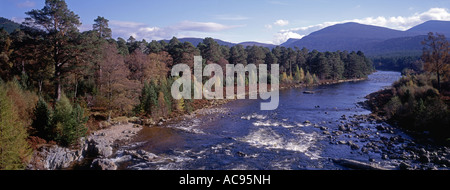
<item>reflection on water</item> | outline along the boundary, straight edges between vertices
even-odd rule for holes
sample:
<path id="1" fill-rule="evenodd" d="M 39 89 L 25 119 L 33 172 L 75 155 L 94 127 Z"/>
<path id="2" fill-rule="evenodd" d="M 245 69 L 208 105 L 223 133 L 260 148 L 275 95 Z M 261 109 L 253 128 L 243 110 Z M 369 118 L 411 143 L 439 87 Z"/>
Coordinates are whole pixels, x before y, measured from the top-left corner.
<path id="1" fill-rule="evenodd" d="M 143 149 L 156 154 L 164 153 L 168 150 L 182 146 L 185 142 L 184 138 L 175 130 L 169 130 L 166 128 L 159 127 L 155 127 L 149 128 L 147 127 L 142 130 L 140 134 L 135 140 L 139 142 L 143 142 L 139 148 Z"/>
<path id="2" fill-rule="evenodd" d="M 341 117 L 371 113 L 358 105 L 358 102 L 364 101 L 365 96 L 390 85 L 400 77 L 400 72 L 377 72 L 370 76 L 368 80 L 302 89 L 288 89 L 280 92 L 280 104 L 277 110 L 269 111 L 259 111 L 260 100 L 236 100 L 224 106 L 231 111 L 231 115 L 219 113 L 173 122 L 164 127 L 145 128 L 135 140 L 139 145 L 127 149 L 142 150 L 155 154 L 162 159 L 155 161 L 142 160 L 124 164 L 123 168 L 132 169 L 260 169 L 337 169 L 329 158 L 344 157 L 367 159 L 367 155 L 354 155 L 349 147 L 337 146 L 329 143 L 329 137 L 321 132 L 326 128 L 337 129 L 341 122 Z M 314 91 L 314 94 L 303 94 L 305 90 Z"/>

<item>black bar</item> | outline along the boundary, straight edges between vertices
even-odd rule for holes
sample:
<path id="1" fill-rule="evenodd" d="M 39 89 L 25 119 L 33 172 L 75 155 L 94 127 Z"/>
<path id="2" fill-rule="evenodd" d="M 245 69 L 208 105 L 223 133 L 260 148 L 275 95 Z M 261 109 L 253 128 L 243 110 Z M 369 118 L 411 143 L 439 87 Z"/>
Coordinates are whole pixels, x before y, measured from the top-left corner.
<path id="1" fill-rule="evenodd" d="M 203 189 L 228 188 L 245 188 L 249 187 L 254 188 L 265 187 L 274 188 L 286 186 L 296 186 L 300 185 L 305 188 L 309 185 L 320 187 L 341 187 L 352 186 L 356 183 L 362 183 L 367 185 L 364 187 L 385 187 L 386 184 L 410 185 L 417 183 L 430 185 L 445 184 L 450 176 L 448 171 L 264 171 L 211 171 L 0 171 L 0 183 L 4 185 L 10 184 L 14 186 L 18 184 L 16 180 L 27 181 L 19 185 L 30 185 L 35 188 L 47 186 L 52 183 L 63 184 L 59 187 L 78 187 L 93 189 L 98 188 L 103 189 L 108 186 L 112 187 L 115 189 L 119 187 L 146 189 L 153 189 L 153 187 L 176 188 L 199 188 Z M 194 184 L 185 180 L 196 179 Z M 210 179 L 207 184 L 206 178 Z M 255 178 L 265 180 L 255 180 Z"/>

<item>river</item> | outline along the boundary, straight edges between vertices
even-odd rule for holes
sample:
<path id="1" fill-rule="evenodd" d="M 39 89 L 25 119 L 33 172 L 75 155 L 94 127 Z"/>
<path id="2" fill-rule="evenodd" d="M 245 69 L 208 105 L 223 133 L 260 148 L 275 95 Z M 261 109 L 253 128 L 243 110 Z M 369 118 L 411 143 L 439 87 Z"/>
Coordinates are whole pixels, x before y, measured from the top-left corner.
<path id="1" fill-rule="evenodd" d="M 236 100 L 221 106 L 219 110 L 225 110 L 229 112 L 219 112 L 168 123 L 166 126 L 146 128 L 142 130 L 131 146 L 121 147 L 118 151 L 116 160 L 124 160 L 124 151 L 132 150 L 137 151 L 144 150 L 148 157 L 140 159 L 129 159 L 119 165 L 120 169 L 185 170 L 293 170 L 313 169 L 326 170 L 343 169 L 343 167 L 334 163 L 333 159 L 345 158 L 365 162 L 373 162 L 389 168 L 392 164 L 392 160 L 383 159 L 379 151 L 375 150 L 367 151 L 363 149 L 370 141 L 379 142 L 379 138 L 390 138 L 396 136 L 408 137 L 400 131 L 385 133 L 379 132 L 375 127 L 380 125 L 388 126 L 384 123 L 369 122 L 356 124 L 357 130 L 343 129 L 347 123 L 351 123 L 354 116 L 371 114 L 357 103 L 365 100 L 365 96 L 389 86 L 401 77 L 400 73 L 396 72 L 379 71 L 369 76 L 368 80 L 313 87 L 281 90 L 279 108 L 273 111 L 261 111 L 259 107 L 262 100 Z M 305 94 L 304 91 L 313 91 L 315 94 Z M 365 139 L 360 137 L 366 135 Z"/>

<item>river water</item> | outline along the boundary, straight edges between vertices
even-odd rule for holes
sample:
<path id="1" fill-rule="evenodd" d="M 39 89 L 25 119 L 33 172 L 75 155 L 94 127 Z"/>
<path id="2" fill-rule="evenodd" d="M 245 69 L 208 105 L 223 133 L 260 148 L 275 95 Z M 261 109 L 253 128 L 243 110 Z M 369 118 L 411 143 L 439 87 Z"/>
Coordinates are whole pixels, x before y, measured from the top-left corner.
<path id="1" fill-rule="evenodd" d="M 396 72 L 379 71 L 369 76 L 368 80 L 300 89 L 288 89 L 280 91 L 280 104 L 277 110 L 271 111 L 263 111 L 259 109 L 261 100 L 239 100 L 231 102 L 218 109 L 228 111 L 228 113 L 220 111 L 214 114 L 205 115 L 169 123 L 165 126 L 146 128 L 142 130 L 132 145 L 119 149 L 117 159 L 120 160 L 124 150 L 143 150 L 158 159 L 134 159 L 120 163 L 120 169 L 183 170 L 231 170 L 235 169 L 242 170 L 291 170 L 314 169 L 327 170 L 342 169 L 342 166 L 333 163 L 332 159 L 345 158 L 367 162 L 374 162 L 389 167 L 389 163 L 383 160 L 377 151 L 362 153 L 360 150 L 367 141 L 376 140 L 382 136 L 375 129 L 378 124 L 373 122 L 360 124 L 358 132 L 339 134 L 339 126 L 348 121 L 354 115 L 370 114 L 370 112 L 362 107 L 357 103 L 365 100 L 365 96 L 389 86 L 401 77 L 400 73 Z M 350 141 L 358 146 L 354 149 L 340 141 Z M 363 134 L 365 130 L 368 138 L 363 139 L 355 137 Z M 305 94 L 304 91 L 314 91 L 314 94 Z M 406 135 L 397 131 L 395 135 Z M 395 134 L 385 134 L 386 138 Z"/>

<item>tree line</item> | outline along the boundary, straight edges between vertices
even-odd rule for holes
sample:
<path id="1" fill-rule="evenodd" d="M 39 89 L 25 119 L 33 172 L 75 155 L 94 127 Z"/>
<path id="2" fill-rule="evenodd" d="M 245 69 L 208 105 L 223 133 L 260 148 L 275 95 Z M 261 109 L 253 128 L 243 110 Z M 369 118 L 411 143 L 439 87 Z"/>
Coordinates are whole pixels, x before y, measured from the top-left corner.
<path id="1" fill-rule="evenodd" d="M 69 9 L 64 0 L 46 0 L 43 8 L 26 12 L 27 17 L 19 30 L 9 33 L 1 28 L 0 33 L 0 87 L 2 92 L 0 95 L 1 131 L 13 128 L 23 128 L 22 133 L 13 138 L 5 137 L 9 133 L 1 133 L 1 150 L 7 146 L 6 141 L 25 141 L 28 135 L 35 136 L 67 146 L 76 143 L 76 139 L 86 134 L 88 120 L 96 112 L 106 113 L 107 117 L 135 115 L 153 117 L 163 117 L 173 112 L 187 112 L 193 109 L 192 100 L 174 100 L 170 94 L 170 86 L 174 80 L 169 74 L 173 64 L 186 63 L 193 68 L 194 56 L 203 56 L 203 65 L 217 63 L 225 68 L 225 64 L 267 64 L 269 69 L 271 64 L 279 64 L 282 82 L 289 83 L 293 82 L 310 84 L 323 80 L 351 79 L 365 77 L 373 71 L 372 62 L 361 52 L 321 52 L 295 48 L 276 47 L 272 49 L 255 46 L 246 47 L 239 45 L 231 47 L 220 45 L 211 38 L 206 38 L 196 46 L 188 42 L 181 43 L 175 36 L 169 42 L 153 40 L 149 42 L 130 37 L 126 40 L 122 38 L 112 39 L 112 29 L 108 26 L 108 19 L 100 16 L 95 19 L 91 30 L 80 32 L 78 28 L 81 24 L 79 16 Z M 14 143 L 21 147 L 20 159 L 27 157 L 28 149 L 24 143 Z M 4 159 L 5 151 L 0 151 L 0 169 L 7 168 Z M 10 149 L 18 149 L 11 145 Z"/>

